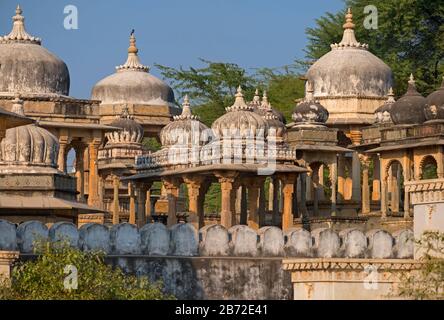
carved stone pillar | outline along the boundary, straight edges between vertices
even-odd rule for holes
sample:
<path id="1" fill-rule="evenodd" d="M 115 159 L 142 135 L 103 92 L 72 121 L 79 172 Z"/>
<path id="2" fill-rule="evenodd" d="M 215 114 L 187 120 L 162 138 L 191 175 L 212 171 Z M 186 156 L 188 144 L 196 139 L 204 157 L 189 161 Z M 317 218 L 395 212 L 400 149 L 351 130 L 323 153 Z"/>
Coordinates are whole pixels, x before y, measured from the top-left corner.
<path id="1" fill-rule="evenodd" d="M 186 182 L 188 193 L 189 209 L 190 215 L 188 218 L 188 222 L 191 223 L 198 231 L 204 225 L 200 223 L 203 219 L 199 218 L 199 198 L 201 186 L 205 178 L 201 176 L 185 176 L 184 179 L 185 184 Z"/>
<path id="2" fill-rule="evenodd" d="M 97 162 L 98 150 L 100 142 L 98 141 L 94 141 L 89 143 L 88 147 L 89 163 L 89 179 L 88 188 L 89 186 L 88 204 L 96 207 L 100 207 L 100 200 L 98 194 L 98 169 Z"/>
<path id="3" fill-rule="evenodd" d="M 120 215 L 119 196 L 119 192 L 120 180 L 118 176 L 113 174 L 112 178 L 113 182 L 113 203 L 112 207 L 113 217 L 112 222 L 113 220 L 113 224 L 119 224 L 120 222 Z"/>
<path id="4" fill-rule="evenodd" d="M 399 181 L 398 177 L 399 175 L 398 171 L 399 171 L 398 167 L 398 163 L 393 163 L 390 168 L 391 176 L 390 174 L 391 182 L 391 211 L 395 213 L 399 213 L 399 207 L 400 199 L 399 194 L 400 196 L 399 189 Z"/>
<path id="5" fill-rule="evenodd" d="M 370 211 L 370 200 L 369 179 L 369 172 L 370 160 L 369 156 L 365 155 L 361 155 L 360 158 L 363 169 L 362 180 L 362 214 L 368 214 Z"/>
<path id="6" fill-rule="evenodd" d="M 260 185 L 261 187 L 260 180 L 259 182 L 255 176 L 246 180 L 246 183 L 248 187 L 248 221 L 247 223 L 250 228 L 257 230 L 260 226 L 259 222 L 258 205 L 258 200 Z"/>
<path id="7" fill-rule="evenodd" d="M 282 186 L 283 200 L 283 206 L 282 225 L 282 229 L 285 233 L 289 228 L 293 227 L 293 222 L 292 203 L 293 193 L 295 192 L 294 188 L 296 177 L 291 175 L 281 175 L 280 178 Z"/>
<path id="8" fill-rule="evenodd" d="M 352 165 L 352 200 L 357 201 L 361 201 L 361 170 L 359 156 L 358 152 L 353 152 Z"/>
<path id="9" fill-rule="evenodd" d="M 380 156 L 376 155 L 373 158 L 373 180 L 372 197 L 371 197 L 373 201 L 379 201 L 380 199 L 381 180 L 380 167 L 380 162 L 379 157 Z"/>
<path id="10" fill-rule="evenodd" d="M 381 218 L 384 219 L 387 217 L 387 208 L 388 204 L 387 200 L 387 178 L 384 173 L 384 175 L 381 178 L 382 181 L 381 186 Z"/>
<path id="11" fill-rule="evenodd" d="M 330 171 L 331 191 L 332 189 L 331 198 L 331 215 L 336 217 L 337 213 L 337 192 L 336 188 L 337 182 L 337 163 L 335 160 L 330 166 Z"/>
<path id="12" fill-rule="evenodd" d="M 164 186 L 168 201 L 168 211 L 167 226 L 171 226 L 177 223 L 176 210 L 177 199 L 179 194 L 179 188 L 180 184 L 178 180 L 173 178 L 169 178 L 169 179 L 164 178 L 163 181 L 163 186 Z"/>
<path id="13" fill-rule="evenodd" d="M 129 204 L 129 223 L 132 224 L 136 224 L 136 207 L 135 190 L 135 186 L 134 182 L 129 182 L 128 185 L 128 191 L 130 199 Z"/>
<path id="14" fill-rule="evenodd" d="M 84 183 L 85 185 L 84 176 L 84 155 L 86 147 L 84 144 L 78 144 L 74 145 L 76 156 L 76 160 L 75 166 L 76 170 L 75 174 L 76 178 L 76 187 L 78 194 L 78 201 L 83 203 L 84 201 L 85 203 L 84 188 Z"/>
<path id="15" fill-rule="evenodd" d="M 338 164 L 338 176 L 337 180 L 338 188 L 338 200 L 342 202 L 345 198 L 345 173 L 345 169 L 346 165 L 344 156 L 343 154 L 339 154 L 337 158 Z"/>
<path id="16" fill-rule="evenodd" d="M 139 228 L 141 227 L 147 223 L 146 218 L 146 198 L 147 190 L 149 190 L 151 186 L 151 184 L 143 183 L 141 182 L 136 184 L 137 200 L 137 216 L 136 223 Z"/>
<path id="17" fill-rule="evenodd" d="M 307 216 L 306 196 L 306 192 L 307 186 L 306 188 L 307 181 L 306 176 L 307 178 L 307 174 L 305 173 L 303 173 L 299 175 L 300 183 L 300 200 L 299 204 L 300 208 L 300 212 L 301 218 Z"/>
<path id="18" fill-rule="evenodd" d="M 221 185 L 221 225 L 228 229 L 232 226 L 232 215 L 234 214 L 235 208 L 230 207 L 232 203 L 231 198 L 233 187 L 234 182 L 237 175 L 235 172 L 224 172 L 222 173 L 216 173 L 216 177 L 218 178 Z"/>
<path id="19" fill-rule="evenodd" d="M 68 141 L 65 139 L 60 138 L 59 140 L 59 144 L 58 163 L 58 169 L 63 172 L 66 173 L 66 158 Z"/>

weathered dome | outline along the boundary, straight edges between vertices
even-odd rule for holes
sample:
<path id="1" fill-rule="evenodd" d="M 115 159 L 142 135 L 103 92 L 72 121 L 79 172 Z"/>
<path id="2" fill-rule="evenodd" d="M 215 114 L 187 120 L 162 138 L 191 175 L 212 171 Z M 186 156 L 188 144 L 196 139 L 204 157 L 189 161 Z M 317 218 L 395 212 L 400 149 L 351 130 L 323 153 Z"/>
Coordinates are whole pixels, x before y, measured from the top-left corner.
<path id="1" fill-rule="evenodd" d="M 444 78 L 443 76 L 443 81 L 441 87 L 436 90 L 426 97 L 425 115 L 426 119 L 427 120 L 444 119 Z"/>
<path id="2" fill-rule="evenodd" d="M 408 89 L 406 93 L 392 105 L 391 109 L 390 114 L 392 120 L 395 125 L 408 124 L 422 124 L 425 120 L 424 109 L 426 105 L 426 99 L 417 91 L 413 75 L 411 75 L 408 84 Z"/>
<path id="3" fill-rule="evenodd" d="M 151 105 L 167 105 L 174 104 L 174 94 L 172 89 L 164 82 L 149 73 L 149 68 L 141 64 L 137 55 L 138 51 L 136 45 L 136 41 L 133 31 L 130 37 L 130 46 L 128 49 L 128 57 L 126 63 L 115 68 L 117 72 L 101 80 L 93 87 L 92 92 L 91 99 L 96 100 L 100 100 L 102 104 L 122 104 L 127 103 Z"/>
<path id="4" fill-rule="evenodd" d="M 274 109 L 272 107 L 268 99 L 266 91 L 264 90 L 262 100 L 258 106 L 254 110 L 254 112 L 262 116 L 267 123 L 268 129 L 267 136 L 269 140 L 274 138 L 278 143 L 278 141 L 283 142 L 286 136 L 286 128 L 285 123 L 282 119 L 286 120 L 281 113 Z M 258 98 L 258 91 L 255 96 L 255 100 L 257 95 Z"/>
<path id="5" fill-rule="evenodd" d="M 7 129 L 5 136 L 0 145 L 0 165 L 7 165 L 11 167 L 20 166 L 26 166 L 57 167 L 57 162 L 59 145 L 58 140 L 54 135 L 45 129 L 33 124 Z M 23 101 L 16 97 L 13 107 L 13 111 L 20 115 L 24 115 L 23 106 Z"/>
<path id="6" fill-rule="evenodd" d="M 70 80 L 68 68 L 64 62 L 45 48 L 41 46 L 41 39 L 31 36 L 26 32 L 24 24 L 24 17 L 21 15 L 22 11 L 18 5 L 16 10 L 16 14 L 13 18 L 13 27 L 11 33 L 0 38 L 0 92 L 11 93 L 18 92 L 32 94 L 50 94 L 69 95 L 69 90 Z"/>
<path id="7" fill-rule="evenodd" d="M 211 135 L 210 130 L 206 125 L 199 121 L 199 117 L 192 114 L 189 101 L 188 96 L 185 96 L 182 108 L 182 112 L 181 115 L 174 116 L 172 122 L 163 127 L 160 133 L 160 138 L 162 147 L 169 147 L 175 145 L 186 146 L 197 146 L 206 144 L 209 140 Z"/>
<path id="8" fill-rule="evenodd" d="M 258 114 L 254 112 L 254 108 L 246 104 L 244 100 L 240 85 L 235 96 L 235 103 L 230 107 L 226 108 L 226 113 L 214 121 L 212 125 L 212 129 L 215 136 L 220 139 L 225 138 L 246 137 L 250 137 L 254 138 L 258 135 L 267 136 L 268 126 L 266 120 Z"/>
<path id="9" fill-rule="evenodd" d="M 120 128 L 123 130 L 105 133 L 108 140 L 107 144 L 110 143 L 141 143 L 143 139 L 144 134 L 144 130 L 142 126 L 136 121 L 135 121 L 133 117 L 129 115 L 128 108 L 124 108 L 121 115 L 116 118 L 110 125 L 111 126 Z"/>
<path id="10" fill-rule="evenodd" d="M 257 89 L 256 92 L 252 102 L 249 103 L 249 106 L 251 106 L 254 108 L 254 112 L 264 117 L 271 112 L 278 120 L 284 124 L 286 123 L 286 120 L 283 114 L 277 110 L 273 108 L 268 100 L 267 96 L 266 91 L 264 91 L 262 99 L 262 101 L 260 101 L 259 93 Z"/>
<path id="11" fill-rule="evenodd" d="M 344 32 L 342 40 L 339 44 L 331 44 L 331 51 L 326 54 L 316 61 L 309 69 L 306 75 L 308 80 L 314 83 L 314 93 L 315 97 L 338 97 L 357 96 L 378 97 L 385 96 L 392 84 L 392 71 L 383 61 L 368 51 L 368 45 L 359 43 L 355 37 L 351 11 L 349 8 L 344 26 Z"/>
<path id="12" fill-rule="evenodd" d="M 392 122 L 391 118 L 390 113 L 392 106 L 395 102 L 393 90 L 391 87 L 389 90 L 388 97 L 387 101 L 381 106 L 375 110 L 375 123 L 390 123 Z"/>
<path id="13" fill-rule="evenodd" d="M 315 100 L 313 92 L 313 86 L 311 82 L 307 80 L 306 89 L 306 95 L 304 100 L 295 107 L 292 114 L 292 118 L 297 125 L 304 124 L 318 125 L 322 125 L 328 120 L 329 114 L 328 110 Z"/>

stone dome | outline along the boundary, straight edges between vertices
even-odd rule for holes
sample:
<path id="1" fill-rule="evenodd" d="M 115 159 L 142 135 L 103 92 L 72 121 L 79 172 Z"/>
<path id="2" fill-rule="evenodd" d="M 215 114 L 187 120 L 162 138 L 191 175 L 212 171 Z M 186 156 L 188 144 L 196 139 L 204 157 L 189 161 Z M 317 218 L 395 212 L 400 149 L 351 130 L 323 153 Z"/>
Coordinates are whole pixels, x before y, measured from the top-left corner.
<path id="1" fill-rule="evenodd" d="M 326 54 L 316 61 L 309 69 L 306 75 L 307 79 L 314 84 L 314 93 L 315 97 L 344 97 L 355 96 L 378 97 L 385 96 L 392 84 L 392 71 L 383 61 L 368 51 L 368 45 L 359 43 L 355 37 L 351 11 L 349 9 L 346 15 L 346 22 L 344 25 L 344 32 L 342 40 L 339 44 L 331 44 L 331 51 Z"/>
<path id="2" fill-rule="evenodd" d="M 224 138 L 247 137 L 256 137 L 257 135 L 261 135 L 265 138 L 267 136 L 268 126 L 266 120 L 258 114 L 254 112 L 254 108 L 252 106 L 245 103 L 240 85 L 235 96 L 235 103 L 230 107 L 226 108 L 226 113 L 214 121 L 212 125 L 212 130 L 215 136 L 220 139 Z"/>
<path id="3" fill-rule="evenodd" d="M 198 116 L 192 114 L 188 97 L 189 96 L 185 96 L 182 108 L 182 112 L 181 115 L 174 116 L 172 122 L 163 127 L 160 133 L 160 138 L 162 147 L 168 147 L 176 145 L 185 146 L 183 145 L 192 146 L 200 146 L 208 143 L 211 135 L 208 127 L 200 121 Z"/>
<path id="4" fill-rule="evenodd" d="M 108 140 L 107 144 L 114 144 L 118 143 L 122 144 L 131 143 L 135 143 L 139 144 L 143 141 L 144 131 L 142 125 L 135 121 L 133 117 L 129 115 L 128 108 L 124 108 L 121 115 L 116 118 L 110 125 L 111 126 L 120 128 L 123 130 L 105 133 Z"/>
<path id="5" fill-rule="evenodd" d="M 117 72 L 101 80 L 93 87 L 92 92 L 91 99 L 96 100 L 100 100 L 102 104 L 121 104 L 128 103 L 148 105 L 173 105 L 175 101 L 173 91 L 166 83 L 149 73 L 149 68 L 141 64 L 137 55 L 138 51 L 136 44 L 136 40 L 133 31 L 130 37 L 130 45 L 128 49 L 128 57 L 126 63 L 115 68 Z"/>
<path id="6" fill-rule="evenodd" d="M 56 168 L 57 164 L 59 144 L 57 138 L 47 130 L 34 124 L 7 129 L 5 136 L 0 145 L 0 165 L 7 165 L 11 168 L 21 166 L 30 166 L 51 167 Z M 23 106 L 23 101 L 16 97 L 13 106 L 13 111 L 20 115 L 24 115 Z"/>
<path id="7" fill-rule="evenodd" d="M 424 109 L 426 105 L 426 99 L 417 91 L 413 75 L 410 75 L 410 79 L 408 82 L 408 89 L 406 93 L 394 103 L 391 108 L 390 115 L 392 120 L 395 125 L 414 124 L 422 124 L 425 120 L 425 114 Z"/>
<path id="8" fill-rule="evenodd" d="M 323 125 L 328 120 L 329 114 L 328 110 L 315 100 L 313 92 L 313 85 L 309 80 L 306 85 L 306 95 L 304 100 L 297 105 L 294 109 L 292 114 L 292 118 L 297 125 L 304 125 L 308 124 L 313 125 Z"/>
<path id="9" fill-rule="evenodd" d="M 381 106 L 375 110 L 375 123 L 390 123 L 392 122 L 391 118 L 390 113 L 392 106 L 395 102 L 393 90 L 391 87 L 389 90 L 388 97 L 387 101 Z"/>
<path id="10" fill-rule="evenodd" d="M 13 93 L 18 92 L 30 94 L 48 94 L 69 95 L 70 78 L 68 69 L 65 63 L 60 59 L 41 45 L 41 39 L 31 36 L 26 32 L 24 24 L 24 17 L 21 15 L 22 11 L 18 5 L 16 10 L 16 14 L 13 18 L 13 27 L 10 33 L 0 38 L 0 92 L 5 93 Z"/>
<path id="11" fill-rule="evenodd" d="M 436 90 L 426 97 L 425 115 L 426 119 L 427 120 L 444 119 L 444 78 L 443 76 L 443 81 L 441 87 Z"/>

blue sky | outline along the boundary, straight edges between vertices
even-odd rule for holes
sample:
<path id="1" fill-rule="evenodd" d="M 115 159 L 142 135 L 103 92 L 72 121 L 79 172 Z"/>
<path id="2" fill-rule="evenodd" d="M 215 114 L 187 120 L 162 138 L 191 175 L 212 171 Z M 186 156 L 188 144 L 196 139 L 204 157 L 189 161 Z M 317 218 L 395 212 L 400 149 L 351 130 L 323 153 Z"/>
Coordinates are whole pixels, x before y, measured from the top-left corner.
<path id="1" fill-rule="evenodd" d="M 155 63 L 176 67 L 200 66 L 198 58 L 203 58 L 214 61 L 233 62 L 246 68 L 283 66 L 304 55 L 303 50 L 307 42 L 305 32 L 306 27 L 314 26 L 315 20 L 326 12 L 334 12 L 344 7 L 343 0 L 314 0 L 306 1 L 284 0 L 127 0 L 0 0 L 0 34 L 8 34 L 11 28 L 11 18 L 18 2 L 22 7 L 28 33 L 43 39 L 43 45 L 67 62 L 71 77 L 70 95 L 79 98 L 89 98 L 92 86 L 100 79 L 114 72 L 114 67 L 125 62 L 129 34 L 132 28 L 136 30 L 137 44 L 142 63 L 151 66 Z M 63 12 L 65 6 L 72 4 L 78 8 L 78 30 L 65 30 L 63 23 L 65 16 Z M 151 72 L 159 77 L 159 71 L 152 67 Z"/>

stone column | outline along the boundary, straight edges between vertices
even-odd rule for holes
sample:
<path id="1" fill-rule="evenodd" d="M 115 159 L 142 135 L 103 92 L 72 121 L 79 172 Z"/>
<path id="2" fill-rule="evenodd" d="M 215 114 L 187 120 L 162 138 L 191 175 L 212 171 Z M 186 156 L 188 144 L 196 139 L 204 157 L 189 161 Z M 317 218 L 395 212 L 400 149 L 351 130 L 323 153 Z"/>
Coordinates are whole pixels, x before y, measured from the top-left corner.
<path id="1" fill-rule="evenodd" d="M 168 213 L 167 224 L 169 227 L 177 223 L 176 210 L 176 206 L 177 200 L 179 193 L 179 189 L 180 183 L 176 180 L 178 179 L 173 179 L 169 178 L 171 179 L 163 179 L 163 185 L 165 189 L 167 195 L 168 203 Z"/>
<path id="2" fill-rule="evenodd" d="M 361 170 L 359 156 L 358 152 L 353 152 L 352 165 L 352 200 L 360 202 L 361 200 Z"/>
<path id="3" fill-rule="evenodd" d="M 318 177 L 319 171 L 317 166 L 315 167 L 314 167 L 311 173 L 312 184 L 314 192 L 313 193 L 313 214 L 314 216 L 318 216 L 319 212 L 319 196 L 317 191 L 319 184 L 319 175 Z"/>
<path id="4" fill-rule="evenodd" d="M 98 196 L 98 171 L 97 162 L 98 150 L 100 142 L 94 140 L 93 142 L 89 143 L 88 147 L 89 165 L 89 179 L 88 188 L 89 186 L 88 204 L 96 207 L 100 207 L 100 200 Z"/>
<path id="5" fill-rule="evenodd" d="M 241 207 L 240 220 L 240 224 L 245 225 L 247 225 L 248 217 L 248 208 L 247 193 L 247 189 L 245 185 L 242 185 L 241 190 Z"/>
<path id="6" fill-rule="evenodd" d="M 338 176 L 337 180 L 338 188 L 338 200 L 342 202 L 345 198 L 345 169 L 346 165 L 344 156 L 343 154 L 339 154 L 337 158 L 338 164 Z"/>
<path id="7" fill-rule="evenodd" d="M 76 160 L 76 170 L 75 174 L 76 178 L 76 188 L 78 193 L 77 197 L 79 202 L 85 202 L 84 189 L 84 155 L 86 147 L 82 144 L 78 144 L 75 146 Z"/>
<path id="8" fill-rule="evenodd" d="M 380 177 L 380 162 L 379 157 L 380 156 L 376 155 L 373 158 L 373 181 L 372 200 L 375 201 L 379 201 L 380 199 L 381 178 Z"/>
<path id="9" fill-rule="evenodd" d="M 397 163 L 393 163 L 390 168 L 391 174 L 391 211 L 395 213 L 399 213 L 399 204 L 400 200 L 399 193 L 398 170 L 398 165 Z"/>
<path id="10" fill-rule="evenodd" d="M 205 178 L 201 176 L 190 176 L 192 175 L 184 177 L 184 182 L 186 183 L 188 192 L 189 208 L 190 215 L 188 218 L 188 222 L 190 223 L 198 230 L 203 227 L 202 220 L 199 216 L 199 198 L 201 186 Z"/>
<path id="11" fill-rule="evenodd" d="M 129 182 L 128 185 L 128 191 L 130 199 L 129 206 L 129 223 L 132 224 L 136 224 L 136 208 L 135 191 L 135 187 L 134 182 Z"/>
<path id="12" fill-rule="evenodd" d="M 113 203 L 112 207 L 113 217 L 112 222 L 113 220 L 113 224 L 119 224 L 120 222 L 120 215 L 119 196 L 119 192 L 120 180 L 118 176 L 113 174 L 112 178 L 113 182 Z"/>
<path id="13" fill-rule="evenodd" d="M 307 184 L 306 180 L 307 174 L 305 173 L 303 173 L 299 175 L 300 179 L 300 202 L 299 204 L 300 208 L 300 212 L 301 218 L 305 216 L 307 216 L 306 197 L 306 184 Z"/>
<path id="14" fill-rule="evenodd" d="M 247 182 L 248 188 L 248 223 L 247 223 L 249 227 L 255 230 L 259 230 L 259 225 L 258 204 L 259 188 L 260 186 L 256 180 L 255 179 L 257 178 L 249 178 Z"/>
<path id="15" fill-rule="evenodd" d="M 17 251 L 0 251 L 0 282 L 3 281 L 7 281 L 11 279 L 12 264 L 19 258 L 19 252 Z"/>
<path id="16" fill-rule="evenodd" d="M 323 173 L 324 169 L 324 165 L 320 165 L 318 171 L 318 175 L 317 175 L 319 180 L 318 185 L 315 191 L 316 193 L 317 191 L 318 201 L 321 201 L 325 199 L 324 186 L 324 175 Z"/>
<path id="17" fill-rule="evenodd" d="M 336 157 L 335 160 L 330 166 L 330 177 L 332 194 L 331 195 L 331 215 L 336 217 L 337 213 L 337 192 L 336 188 L 337 182 L 337 166 Z"/>
<path id="18" fill-rule="evenodd" d="M 237 175 L 235 172 L 224 172 L 220 173 L 216 173 L 216 177 L 217 177 L 221 185 L 221 225 L 228 229 L 232 226 L 232 216 L 235 212 L 235 208 L 232 207 L 232 203 L 231 199 L 233 187 L 234 182 Z"/>
<path id="19" fill-rule="evenodd" d="M 270 177 L 269 186 L 269 190 L 268 195 L 269 193 L 268 202 L 268 209 L 269 211 L 273 211 L 274 192 L 275 189 L 273 180 L 275 179 L 271 178 Z"/>
<path id="20" fill-rule="evenodd" d="M 66 154 L 68 142 L 65 140 L 59 139 L 59 144 L 58 163 L 58 169 L 63 172 L 66 173 Z"/>
<path id="21" fill-rule="evenodd" d="M 384 175 L 381 178 L 382 181 L 381 186 L 381 218 L 384 219 L 387 217 L 387 204 L 388 206 L 387 197 L 387 178 L 384 173 Z"/>
<path id="22" fill-rule="evenodd" d="M 146 218 L 146 197 L 147 191 L 152 186 L 141 182 L 136 184 L 137 200 L 137 216 L 136 223 L 139 228 L 146 224 L 147 223 Z"/>
<path id="23" fill-rule="evenodd" d="M 362 214 L 368 214 L 370 211 L 370 200 L 369 179 L 369 172 L 370 160 L 368 156 L 366 155 L 361 155 L 360 158 L 362 162 L 363 171 L 362 192 Z"/>
<path id="24" fill-rule="evenodd" d="M 292 202 L 292 200 L 294 191 L 295 193 L 294 187 L 294 183 L 296 180 L 295 176 L 288 175 L 284 175 L 280 177 L 282 186 L 283 200 L 283 206 L 282 225 L 282 229 L 284 232 L 293 226 Z"/>

